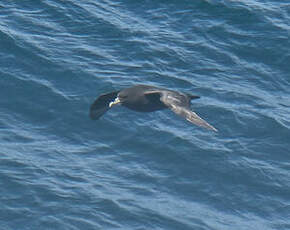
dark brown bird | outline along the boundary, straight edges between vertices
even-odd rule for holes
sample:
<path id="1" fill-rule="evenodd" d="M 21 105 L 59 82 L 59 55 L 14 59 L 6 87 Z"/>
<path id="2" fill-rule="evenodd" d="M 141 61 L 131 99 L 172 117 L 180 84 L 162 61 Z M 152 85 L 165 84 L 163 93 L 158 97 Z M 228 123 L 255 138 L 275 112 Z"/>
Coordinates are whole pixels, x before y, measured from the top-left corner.
<path id="1" fill-rule="evenodd" d="M 216 131 L 218 130 L 198 116 L 196 113 L 190 110 L 190 101 L 193 99 L 201 98 L 200 97 L 179 92 L 171 90 L 160 88 L 154 86 L 142 85 L 137 85 L 132 87 L 117 91 L 101 95 L 97 98 L 90 108 L 90 115 L 91 119 L 95 120 L 100 118 L 103 114 L 115 105 L 119 104 L 128 108 L 135 111 L 142 112 L 151 112 L 164 109 L 170 109 L 178 115 L 179 115 L 195 125 L 208 129 L 209 130 Z"/>

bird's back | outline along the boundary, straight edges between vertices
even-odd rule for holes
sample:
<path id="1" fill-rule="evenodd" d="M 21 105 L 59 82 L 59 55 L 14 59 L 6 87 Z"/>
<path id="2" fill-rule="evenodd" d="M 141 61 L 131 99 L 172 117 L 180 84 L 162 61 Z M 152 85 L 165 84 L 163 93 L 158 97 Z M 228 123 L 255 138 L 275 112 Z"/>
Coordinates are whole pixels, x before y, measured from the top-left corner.
<path id="1" fill-rule="evenodd" d="M 161 89 L 153 86 L 141 85 L 136 85 L 136 86 L 126 89 L 125 88 L 127 96 L 128 94 L 128 99 L 122 105 L 132 110 L 140 112 L 151 112 L 167 108 L 161 101 L 160 98 L 161 94 L 157 93 L 152 94 L 146 94 L 151 91 L 155 91 L 157 92 Z"/>

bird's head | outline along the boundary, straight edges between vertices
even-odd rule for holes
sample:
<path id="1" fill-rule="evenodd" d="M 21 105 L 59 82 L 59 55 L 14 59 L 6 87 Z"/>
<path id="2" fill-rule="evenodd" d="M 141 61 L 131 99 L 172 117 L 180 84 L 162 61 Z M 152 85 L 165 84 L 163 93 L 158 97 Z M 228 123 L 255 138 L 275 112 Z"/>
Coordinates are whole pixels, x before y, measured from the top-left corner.
<path id="1" fill-rule="evenodd" d="M 121 91 L 114 100 L 115 101 L 113 101 L 109 103 L 109 107 L 113 107 L 114 105 L 121 104 L 125 103 L 128 98 L 128 94 L 126 92 L 122 91 Z"/>

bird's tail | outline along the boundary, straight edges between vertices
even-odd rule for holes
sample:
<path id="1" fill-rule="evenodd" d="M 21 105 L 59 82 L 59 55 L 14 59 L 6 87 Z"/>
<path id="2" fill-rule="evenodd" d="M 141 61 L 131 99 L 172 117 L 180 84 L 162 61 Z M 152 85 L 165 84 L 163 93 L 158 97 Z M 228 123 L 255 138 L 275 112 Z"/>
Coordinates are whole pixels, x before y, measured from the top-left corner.
<path id="1" fill-rule="evenodd" d="M 201 96 L 193 95 L 188 94 L 188 95 L 192 101 L 194 99 L 199 99 L 200 97 Z"/>

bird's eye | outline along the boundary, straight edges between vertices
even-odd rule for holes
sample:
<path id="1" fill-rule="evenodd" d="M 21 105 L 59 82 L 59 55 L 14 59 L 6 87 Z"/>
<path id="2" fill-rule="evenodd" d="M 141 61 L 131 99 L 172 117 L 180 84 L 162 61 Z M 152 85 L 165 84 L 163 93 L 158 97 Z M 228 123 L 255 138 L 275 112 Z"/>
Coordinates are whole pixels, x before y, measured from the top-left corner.
<path id="1" fill-rule="evenodd" d="M 119 95 L 118 97 L 121 99 L 123 99 L 127 98 L 127 95 Z"/>

